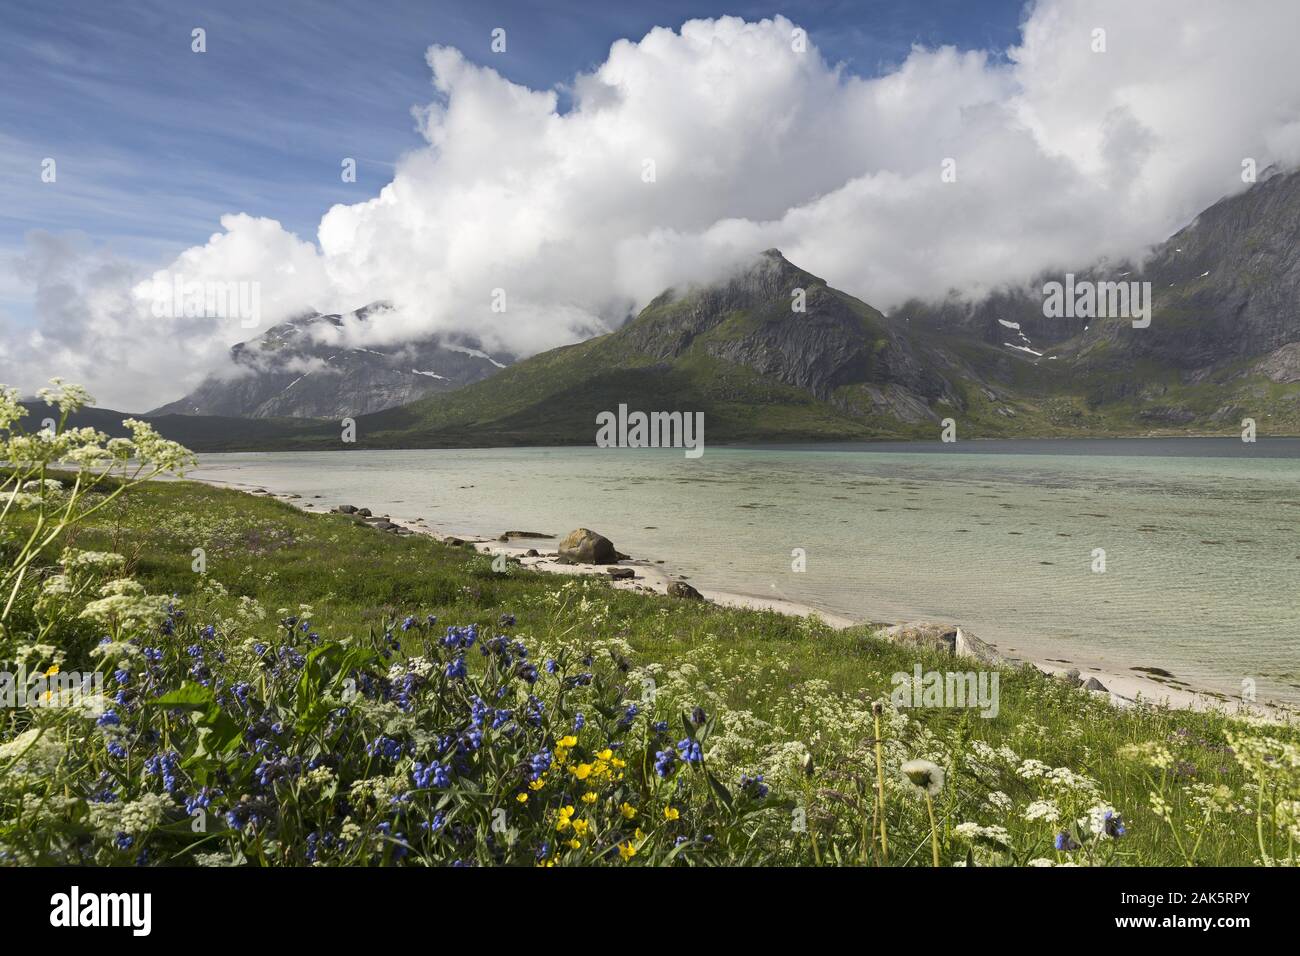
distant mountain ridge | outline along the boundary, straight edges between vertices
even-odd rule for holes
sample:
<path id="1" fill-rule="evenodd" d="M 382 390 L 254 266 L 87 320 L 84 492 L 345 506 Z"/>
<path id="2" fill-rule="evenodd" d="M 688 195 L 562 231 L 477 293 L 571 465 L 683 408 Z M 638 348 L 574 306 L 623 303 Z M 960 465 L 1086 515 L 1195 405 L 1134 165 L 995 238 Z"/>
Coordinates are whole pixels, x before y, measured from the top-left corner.
<path id="1" fill-rule="evenodd" d="M 357 414 L 356 448 L 590 444 L 594 439 L 596 414 L 626 405 L 632 410 L 704 412 L 707 443 L 865 440 L 874 438 L 937 439 L 941 421 L 952 418 L 959 438 L 1118 435 L 1237 434 L 1245 418 L 1256 421 L 1260 435 L 1300 435 L 1300 173 L 1269 173 L 1246 191 L 1218 202 L 1156 249 L 1144 264 L 1080 266 L 1077 279 L 1151 283 L 1152 322 L 1140 329 L 1126 316 L 1049 318 L 1044 311 L 1043 281 L 1062 281 L 1064 270 L 975 301 L 910 302 L 887 315 L 768 250 L 732 275 L 710 285 L 665 290 L 622 329 L 540 354 L 489 372 L 481 363 L 460 381 L 398 406 Z M 322 400 L 322 421 L 265 418 L 255 434 L 225 434 L 217 419 L 172 415 L 156 421 L 162 431 L 203 448 L 340 448 L 339 405 Z M 241 396 L 267 416 L 287 407 L 276 395 L 299 388 L 292 380 L 266 378 L 266 396 Z M 344 401 L 349 410 L 362 406 L 364 396 L 351 393 Z M 346 374 L 317 380 L 344 382 Z"/>
<path id="2" fill-rule="evenodd" d="M 209 376 L 191 394 L 153 410 L 150 415 L 209 415 L 252 418 L 331 418 L 352 417 L 403 404 L 487 378 L 513 361 L 513 356 L 492 357 L 474 345 L 437 337 L 394 345 L 359 347 L 342 345 L 329 331 L 344 328 L 345 315 L 310 313 L 278 323 L 256 338 L 231 347 L 231 373 Z M 346 317 L 362 323 L 382 321 L 385 305 L 377 302 Z"/>

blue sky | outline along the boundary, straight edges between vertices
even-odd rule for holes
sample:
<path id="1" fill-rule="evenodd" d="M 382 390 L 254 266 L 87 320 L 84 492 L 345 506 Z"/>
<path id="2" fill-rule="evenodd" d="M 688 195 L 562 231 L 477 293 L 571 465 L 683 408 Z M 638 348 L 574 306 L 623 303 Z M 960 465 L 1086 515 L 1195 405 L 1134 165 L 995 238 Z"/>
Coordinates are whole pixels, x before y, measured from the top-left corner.
<path id="1" fill-rule="evenodd" d="M 208 238 L 222 213 L 239 211 L 274 218 L 309 240 L 328 206 L 367 199 L 391 178 L 395 157 L 421 144 L 409 110 L 434 98 L 423 53 L 431 43 L 447 44 L 530 88 L 550 88 L 601 62 L 616 38 L 639 38 L 654 25 L 677 26 L 686 19 L 730 13 L 753 20 L 781 12 L 806 28 L 826 57 L 859 74 L 876 75 L 904 58 L 913 43 L 1003 50 L 1017 39 L 1021 0 L 868 0 L 722 6 L 674 0 L 652 4 L 549 2 L 278 2 L 146 0 L 32 3 L 2 0 L 0 43 L 0 250 L 18 250 L 29 229 L 74 232 L 122 257 L 157 260 Z M 40 162 L 49 155 L 59 163 L 57 189 L 39 183 Z M 358 183 L 341 183 L 338 164 L 345 155 L 359 160 Z M 499 26 L 508 30 L 508 51 L 502 55 L 489 52 L 490 30 Z M 207 29 L 207 54 L 190 52 L 190 31 L 197 25 Z"/>

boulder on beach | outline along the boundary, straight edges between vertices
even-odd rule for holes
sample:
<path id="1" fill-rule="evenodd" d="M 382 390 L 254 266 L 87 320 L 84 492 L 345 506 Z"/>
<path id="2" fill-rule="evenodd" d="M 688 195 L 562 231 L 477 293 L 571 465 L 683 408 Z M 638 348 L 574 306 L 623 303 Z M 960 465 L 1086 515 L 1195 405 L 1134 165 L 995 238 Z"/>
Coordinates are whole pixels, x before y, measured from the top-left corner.
<path id="1" fill-rule="evenodd" d="M 913 621 L 888 627 L 879 632 L 882 637 L 898 645 L 936 651 L 993 665 L 1004 663 L 1003 659 L 991 646 L 960 626 L 928 621 Z"/>
<path id="2" fill-rule="evenodd" d="M 363 517 L 371 517 L 372 513 L 370 509 L 364 507 L 355 510 L 357 514 Z"/>
<path id="3" fill-rule="evenodd" d="M 539 557 L 540 555 L 537 549 L 533 549 L 529 548 L 525 553 L 525 557 Z"/>
<path id="4" fill-rule="evenodd" d="M 531 531 L 522 531 L 512 530 L 505 532 L 499 536 L 498 540 L 504 542 L 519 539 L 552 539 L 556 535 Z"/>
<path id="5" fill-rule="evenodd" d="M 1090 677 L 1083 686 L 1085 690 L 1091 691 L 1104 692 L 1108 693 L 1108 689 L 1095 677 Z"/>
<path id="6" fill-rule="evenodd" d="M 354 506 L 349 504 L 337 505 L 334 511 L 341 514 L 353 514 L 357 512 L 357 508 Z"/>
<path id="7" fill-rule="evenodd" d="M 635 572 L 632 568 L 614 567 L 607 568 L 607 573 L 611 579 L 617 580 L 626 579 L 630 579 L 635 577 Z"/>
<path id="8" fill-rule="evenodd" d="M 673 581 L 668 586 L 666 592 L 668 596 L 685 599 L 694 600 L 704 600 L 703 595 L 696 589 L 688 583 L 681 581 Z"/>
<path id="9" fill-rule="evenodd" d="M 558 559 L 561 563 L 572 564 L 615 564 L 621 557 L 610 540 L 595 532 L 585 528 L 578 528 L 565 537 L 559 544 Z"/>

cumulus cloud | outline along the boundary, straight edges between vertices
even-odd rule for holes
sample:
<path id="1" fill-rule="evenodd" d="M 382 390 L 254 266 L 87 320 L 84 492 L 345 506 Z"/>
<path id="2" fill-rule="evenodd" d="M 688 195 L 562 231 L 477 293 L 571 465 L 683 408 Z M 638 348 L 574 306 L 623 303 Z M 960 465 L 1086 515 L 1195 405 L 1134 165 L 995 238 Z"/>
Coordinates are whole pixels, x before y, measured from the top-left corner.
<path id="1" fill-rule="evenodd" d="M 1020 44 L 1005 52 L 915 48 L 899 67 L 879 77 L 850 76 L 800 39 L 790 20 L 698 20 L 613 44 L 605 63 L 569 83 L 573 106 L 561 113 L 556 92 L 526 89 L 442 46 L 427 51 L 436 98 L 414 112 L 428 145 L 401 158 L 392 182 L 371 200 L 326 211 L 313 245 L 273 223 L 243 215 L 223 218 L 222 231 L 166 268 L 199 280 L 260 282 L 263 325 L 308 309 L 345 311 L 379 299 L 393 304 L 381 321 L 346 327 L 343 334 L 386 344 L 434 334 L 470 336 L 488 349 L 525 355 L 613 328 L 665 287 L 713 278 L 763 248 L 778 246 L 796 263 L 881 308 L 954 290 L 970 297 L 1050 268 L 1079 268 L 1101 257 L 1136 257 L 1223 195 L 1241 189 L 1241 160 L 1292 167 L 1300 158 L 1300 80 L 1291 47 L 1300 30 L 1300 6 L 1283 0 L 1156 0 L 1038 1 L 1025 14 Z M 20 347 L 31 367 L 89 380 L 112 402 L 137 408 L 175 397 L 205 372 L 232 342 L 251 334 L 237 323 L 149 317 L 146 283 L 83 249 L 73 255 L 53 237 L 36 237 L 24 264 L 37 292 L 41 324 Z M 941 175 L 947 159 L 955 161 L 955 182 Z M 106 357 L 132 375 L 102 369 Z"/>

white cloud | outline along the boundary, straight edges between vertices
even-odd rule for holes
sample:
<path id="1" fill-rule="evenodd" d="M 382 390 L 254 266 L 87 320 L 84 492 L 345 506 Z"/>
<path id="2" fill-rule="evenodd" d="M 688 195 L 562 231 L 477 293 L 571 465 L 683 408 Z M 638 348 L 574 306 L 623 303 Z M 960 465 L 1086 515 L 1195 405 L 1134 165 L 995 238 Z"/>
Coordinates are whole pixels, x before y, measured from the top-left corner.
<path id="1" fill-rule="evenodd" d="M 1026 13 L 1021 44 L 1003 53 L 916 48 L 895 72 L 870 80 L 844 75 L 814 49 L 793 50 L 791 21 L 698 20 L 614 44 L 605 63 L 572 81 L 573 108 L 558 114 L 555 92 L 527 90 L 441 46 L 427 53 L 438 99 L 416 114 L 429 145 L 400 159 L 393 181 L 370 201 L 330 209 L 321 220 L 317 249 L 268 221 L 233 215 L 207 244 L 188 251 L 168 269 L 215 281 L 260 280 L 265 324 L 307 308 L 342 311 L 382 298 L 396 306 L 373 333 L 389 342 L 437 332 L 467 332 L 490 350 L 527 354 L 613 327 L 668 285 L 709 278 L 757 250 L 776 245 L 798 264 L 880 307 L 956 288 L 968 295 L 1054 267 L 1079 267 L 1099 257 L 1135 256 L 1224 194 L 1240 189 L 1241 159 L 1291 166 L 1300 161 L 1300 76 L 1291 47 L 1300 30 L 1300 6 L 1285 0 L 1155 0 L 1041 1 Z M 41 260 L 68 254 L 47 237 L 26 257 L 39 282 L 40 352 L 27 366 L 90 381 L 108 402 L 138 408 L 177 397 L 236 339 L 250 337 L 237 323 L 152 322 L 128 292 L 136 284 L 83 250 L 74 267 Z M 941 162 L 956 160 L 957 182 L 941 181 Z M 1093 30 L 1106 30 L 1106 53 L 1093 52 Z M 491 311 L 496 289 L 505 290 L 507 312 Z M 654 160 L 655 182 L 643 182 L 644 161 Z M 123 365 L 104 369 L 106 354 Z"/>

